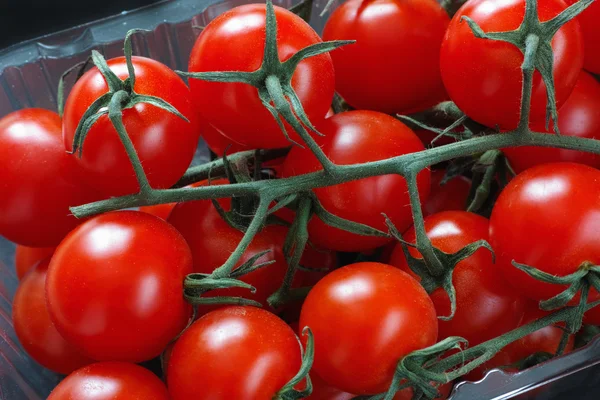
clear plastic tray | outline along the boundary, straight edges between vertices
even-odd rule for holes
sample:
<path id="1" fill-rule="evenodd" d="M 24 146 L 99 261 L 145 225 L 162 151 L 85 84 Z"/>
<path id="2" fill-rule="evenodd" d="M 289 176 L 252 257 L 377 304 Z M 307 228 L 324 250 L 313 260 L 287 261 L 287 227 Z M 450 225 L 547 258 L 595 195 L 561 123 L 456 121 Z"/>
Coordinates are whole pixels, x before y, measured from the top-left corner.
<path id="1" fill-rule="evenodd" d="M 166 0 L 156 4 L 22 43 L 0 51 L 0 118 L 14 110 L 29 107 L 56 109 L 56 89 L 60 75 L 72 65 L 85 59 L 92 48 L 100 51 L 107 58 L 122 55 L 122 40 L 130 28 L 145 28 L 151 32 L 136 35 L 133 41 L 134 54 L 152 57 L 173 68 L 186 70 L 188 56 L 199 31 L 196 27 L 205 25 L 216 16 L 235 6 L 251 2 L 250 0 L 231 0 L 217 3 L 213 0 Z M 452 400 L 521 399 L 555 399 L 570 398 L 580 400 L 600 398 L 600 339 L 588 347 L 517 374 L 506 374 L 500 371 L 493 371 L 482 381 L 475 383 L 462 383 L 456 386 L 452 396 Z M 0 400 L 43 400 L 61 378 L 41 367 L 26 355 L 17 340 L 11 321 L 11 303 L 18 282 L 14 270 L 14 246 L 0 237 Z M 315 0 L 311 23 L 318 31 L 322 29 L 325 19 L 318 17 L 325 0 Z M 282 0 L 276 2 L 283 6 L 290 6 L 298 1 Z M 206 159 L 206 152 L 201 149 L 198 160 Z"/>

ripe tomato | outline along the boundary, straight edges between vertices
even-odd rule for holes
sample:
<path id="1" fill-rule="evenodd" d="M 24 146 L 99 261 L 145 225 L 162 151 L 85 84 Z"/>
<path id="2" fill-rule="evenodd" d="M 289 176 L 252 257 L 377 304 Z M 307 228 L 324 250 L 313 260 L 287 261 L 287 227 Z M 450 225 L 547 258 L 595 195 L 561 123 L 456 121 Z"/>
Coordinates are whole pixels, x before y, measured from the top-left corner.
<path id="1" fill-rule="evenodd" d="M 460 336 L 468 340 L 470 346 L 474 346 L 507 332 L 517 327 L 523 317 L 526 301 L 505 282 L 502 275 L 493 265 L 491 251 L 481 247 L 472 255 L 459 263 L 453 273 L 453 282 L 456 292 L 456 312 L 454 318 L 449 321 L 439 320 L 439 340 L 452 336 Z M 428 216 L 425 220 L 425 229 L 434 246 L 445 253 L 455 253 L 468 244 L 481 240 L 488 240 L 489 221 L 485 218 L 475 214 L 462 211 L 447 211 Z M 430 294 L 439 316 L 446 316 L 450 314 L 450 301 L 445 291 L 440 288 Z M 400 268 L 420 281 L 418 276 L 408 266 L 401 246 L 398 244 L 391 257 L 390 264 Z M 411 228 L 404 236 L 405 240 L 412 243 L 416 240 L 414 228 Z M 415 248 L 408 249 L 414 257 L 422 258 L 420 254 Z"/>
<path id="2" fill-rule="evenodd" d="M 326 137 L 317 139 L 324 152 L 334 163 L 343 165 L 380 160 L 399 155 L 421 151 L 424 147 L 416 135 L 406 126 L 391 116 L 371 111 L 352 111 L 331 116 L 317 127 Z M 383 231 L 387 231 L 385 220 L 381 214 L 385 212 L 399 230 L 403 231 L 412 224 L 412 216 L 405 178 L 398 175 L 383 175 L 350 182 L 333 186 L 314 189 L 314 192 L 326 210 L 342 218 L 368 225 Z M 315 216 L 311 220 L 308 227 L 310 240 L 319 247 L 340 251 L 367 251 L 386 244 L 392 240 L 387 238 L 362 236 L 330 227 Z M 284 163 L 282 176 L 286 177 L 314 172 L 322 169 L 316 157 L 307 149 L 293 147 Z M 430 170 L 424 170 L 418 174 L 418 186 L 422 201 L 426 201 L 430 186 Z"/>
<path id="3" fill-rule="evenodd" d="M 297 338 L 292 329 L 276 316 L 266 311 L 252 307 L 227 307 L 208 313 L 193 324 L 178 340 L 173 349 L 169 363 L 167 378 L 171 400 L 205 399 L 216 400 L 271 400 L 277 392 L 295 376 L 301 366 L 301 350 Z"/>
<path id="4" fill-rule="evenodd" d="M 58 245 L 67 233 L 80 223 L 69 211 L 69 207 L 83 204 L 99 199 L 94 191 L 83 185 L 77 178 L 77 164 L 65 153 L 61 138 L 61 120 L 57 113 L 41 109 L 25 109 L 9 114 L 0 120 L 0 234 L 10 240 L 26 246 L 45 247 Z"/>
<path id="5" fill-rule="evenodd" d="M 593 77 L 583 70 L 571 95 L 559 111 L 559 127 L 562 135 L 572 136 L 593 139 L 600 139 L 600 92 L 600 83 Z M 554 162 L 566 161 L 589 165 L 596 168 L 600 167 L 600 156 L 591 153 L 553 148 L 549 148 L 525 146 L 526 147 L 507 148 L 503 150 L 515 171 L 520 172 L 535 165 Z M 546 132 L 544 122 L 532 124 L 532 129 L 539 132 Z M 549 134 L 553 134 L 552 129 Z"/>
<path id="6" fill-rule="evenodd" d="M 356 40 L 356 43 L 331 53 L 335 68 L 336 88 L 342 97 L 354 108 L 373 110 L 391 114 L 421 111 L 443 100 L 445 95 L 439 67 L 440 47 L 450 19 L 444 9 L 434 0 L 379 0 L 366 2 L 362 0 L 350 0 L 339 6 L 333 13 L 325 25 L 323 39 L 327 41 L 336 40 Z M 410 55 L 408 59 L 400 55 Z"/>
<path id="7" fill-rule="evenodd" d="M 347 393 L 328 385 L 324 380 L 317 375 L 311 372 L 310 375 L 313 386 L 313 390 L 311 395 L 306 398 L 306 400 L 350 400 L 356 397 L 354 394 Z"/>
<path id="8" fill-rule="evenodd" d="M 471 185 L 471 180 L 463 176 L 457 176 L 449 180 L 443 185 L 441 183 L 447 171 L 443 170 L 433 170 L 431 173 L 431 188 L 429 196 L 423 206 L 423 212 L 425 216 L 444 211 L 461 210 L 467 209 L 467 201 Z"/>
<path id="9" fill-rule="evenodd" d="M 187 122 L 167 111 L 146 103 L 141 103 L 123 111 L 123 123 L 135 147 L 150 183 L 153 188 L 167 188 L 176 183 L 191 163 L 199 136 L 197 122 L 192 106 L 189 89 L 177 74 L 166 66 L 156 61 L 142 57 L 133 57 L 136 78 L 134 91 L 139 94 L 154 96 L 162 98 L 174 107 L 191 122 Z M 139 188 L 133 169 L 117 133 L 108 116 L 102 116 L 91 128 L 84 144 L 82 158 L 74 156 L 82 167 L 86 178 L 107 195 L 115 196 L 136 193 Z M 73 139 L 77 126 L 88 107 L 97 99 L 108 92 L 108 86 L 97 68 L 93 68 L 79 79 L 68 96 L 65 106 L 63 127 L 64 145 L 67 150 L 72 150 Z M 111 70 L 121 79 L 127 78 L 128 74 L 124 56 L 107 61 Z"/>
<path id="10" fill-rule="evenodd" d="M 600 3 L 594 2 L 582 13 L 576 18 L 578 20 L 581 27 L 585 51 L 584 64 L 584 68 L 589 71 L 596 74 L 600 74 L 600 32 L 597 25 L 600 18 Z M 574 4 L 576 0 L 565 0 L 569 5 Z"/>
<path id="11" fill-rule="evenodd" d="M 208 148 L 219 157 L 223 156 L 226 151 L 228 156 L 229 155 L 242 151 L 251 150 L 251 148 L 240 144 L 230 139 L 210 124 L 202 120 L 202 125 L 201 134 Z"/>
<path id="12" fill-rule="evenodd" d="M 42 260 L 50 257 L 54 253 L 55 247 L 45 247 L 39 248 L 17 245 L 15 252 L 15 266 L 17 277 L 21 279 L 38 263 Z"/>
<path id="13" fill-rule="evenodd" d="M 474 120 L 490 127 L 498 126 L 504 130 L 517 128 L 520 116 L 520 106 L 522 94 L 522 71 L 523 53 L 515 46 L 509 43 L 476 38 L 467 23 L 461 20 L 464 15 L 477 22 L 484 32 L 499 32 L 515 30 L 522 24 L 525 10 L 525 0 L 508 0 L 500 2 L 495 0 L 473 0 L 465 3 L 452 19 L 442 45 L 440 62 L 443 81 L 450 97 L 458 107 Z M 552 43 L 554 59 L 553 71 L 558 109 L 566 101 L 575 85 L 583 63 L 583 42 L 578 24 L 573 21 L 562 27 L 554 37 Z M 536 71 L 533 78 L 533 86 L 530 122 L 544 120 L 546 111 L 546 88 L 540 74 Z M 542 22 L 552 19 L 568 6 L 561 0 L 548 0 L 539 5 L 539 18 Z"/>
<path id="14" fill-rule="evenodd" d="M 233 141 L 254 148 L 273 148 L 286 147 L 290 145 L 272 115 L 262 104 L 256 88 L 242 83 L 206 82 L 191 78 L 189 82 L 195 104 L 203 118 Z M 222 71 L 242 71 L 251 72 L 257 70 L 261 65 L 264 53 L 266 8 L 264 4 L 250 4 L 234 8 L 222 14 L 209 23 L 198 38 L 191 53 L 188 71 L 193 72 Z M 333 63 L 328 53 L 304 59 L 299 65 L 292 78 L 292 85 L 310 121 L 314 124 L 324 119 L 333 99 L 335 82 Z M 322 42 L 317 33 L 304 21 L 296 15 L 280 7 L 274 7 L 277 24 L 278 55 L 281 61 L 285 61 L 302 48 Z M 296 142 L 301 140 L 292 128 L 286 124 L 286 131 Z"/>
<path id="15" fill-rule="evenodd" d="M 147 213 L 158 217 L 162 219 L 167 220 L 171 212 L 177 203 L 169 203 L 165 204 L 162 204 L 149 206 L 145 206 L 139 207 L 139 211 Z"/>
<path id="16" fill-rule="evenodd" d="M 313 370 L 330 385 L 350 393 L 361 394 L 372 394 L 384 392 L 390 384 L 398 361 L 410 352 L 432 345 L 436 342 L 438 327 L 434 305 L 424 289 L 409 275 L 388 265 L 377 263 L 365 262 L 350 265 L 334 271 L 321 280 L 310 292 L 303 306 L 300 319 L 300 327 L 311 327 L 315 341 L 315 356 Z"/>
<path id="17" fill-rule="evenodd" d="M 438 389 L 440 395 L 434 399 L 438 400 L 444 400 L 448 398 L 452 390 L 453 386 L 452 382 L 450 382 L 439 386 Z M 412 400 L 414 395 L 414 390 L 411 388 L 407 388 L 400 391 L 394 396 L 394 400 Z"/>
<path id="18" fill-rule="evenodd" d="M 501 193 L 492 211 L 490 222 L 490 243 L 495 251 L 497 259 L 496 264 L 510 283 L 524 295 L 536 300 L 549 299 L 567 288 L 538 281 L 513 266 L 512 261 L 531 266 L 553 275 L 562 276 L 574 273 L 585 260 L 595 264 L 600 262 L 600 237 L 596 234 L 600 229 L 600 171 L 584 165 L 569 163 L 543 164 L 529 169 L 515 177 Z"/>
<path id="19" fill-rule="evenodd" d="M 184 277 L 192 271 L 192 260 L 189 248 L 179 233 L 163 220 L 145 213 L 134 211 L 123 211 L 100 215 L 83 224 L 71 233 L 57 249 L 50 264 L 46 286 L 48 307 L 53 321 L 61 335 L 85 354 L 97 360 L 138 362 L 150 359 L 160 354 L 165 347 L 187 324 L 192 308 L 185 302 L 182 294 Z"/>
<path id="20" fill-rule="evenodd" d="M 28 274 L 24 278 L 18 288 L 13 300 L 12 315 L 15 331 L 22 346 L 31 357 L 46 368 L 62 374 L 68 374 L 77 369 L 94 361 L 77 352 L 58 332 L 51 321 L 46 305 L 45 284 L 48 266 L 51 259 L 47 258 L 41 262 Z"/>
<path id="21" fill-rule="evenodd" d="M 159 378 L 143 367 L 133 364 L 121 362 L 100 362 L 77 370 L 62 381 L 53 391 L 47 400 L 153 400 L 169 400 L 169 396 L 166 388 Z"/>

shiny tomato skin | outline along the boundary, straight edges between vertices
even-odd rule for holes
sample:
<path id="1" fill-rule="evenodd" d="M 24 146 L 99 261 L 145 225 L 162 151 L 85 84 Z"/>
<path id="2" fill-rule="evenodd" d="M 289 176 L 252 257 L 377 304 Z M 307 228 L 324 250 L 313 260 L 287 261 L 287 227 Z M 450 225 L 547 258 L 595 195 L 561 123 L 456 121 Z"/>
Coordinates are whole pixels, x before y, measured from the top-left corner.
<path id="1" fill-rule="evenodd" d="M 68 374 L 81 367 L 94 362 L 77 351 L 59 334 L 52 322 L 46 305 L 45 284 L 48 266 L 50 259 L 46 258 L 25 276 L 18 287 L 13 301 L 12 310 L 13 326 L 22 346 L 31 357 L 47 369 L 63 374 Z"/>
<path id="2" fill-rule="evenodd" d="M 324 152 L 334 164 L 343 165 L 375 161 L 424 150 L 422 143 L 410 129 L 393 117 L 373 111 L 353 111 L 338 114 L 326 120 L 317 127 L 326 137 L 317 139 Z M 412 216 L 405 178 L 398 175 L 382 175 L 313 190 L 324 208 L 331 213 L 343 218 L 371 226 L 382 231 L 388 231 L 382 213 L 386 213 L 401 233 L 412 224 Z M 361 236 L 334 228 L 328 226 L 314 215 L 308 225 L 310 239 L 316 246 L 337 251 L 366 251 L 382 246 L 392 240 L 388 238 Z M 293 147 L 284 163 L 282 176 L 286 177 L 305 174 L 321 170 L 321 166 L 314 155 L 307 149 Z M 417 180 L 421 201 L 426 201 L 430 187 L 430 171 L 426 169 L 419 173 Z"/>
<path id="3" fill-rule="evenodd" d="M 182 236 L 171 226 L 159 218 L 145 213 L 134 211 L 121 211 L 100 215 L 88 221 L 69 234 L 57 249 L 50 264 L 46 286 L 48 307 L 53 321 L 61 335 L 85 354 L 97 360 L 141 362 L 159 355 L 165 347 L 187 324 L 192 310 L 183 297 L 183 281 L 186 275 L 192 272 L 192 259 L 190 250 Z"/>
<path id="4" fill-rule="evenodd" d="M 151 59 L 142 57 L 133 57 L 136 78 L 134 91 L 139 94 L 148 95 L 162 98 L 174 107 L 190 121 L 190 123 L 167 111 L 146 103 L 140 103 L 133 107 L 123 111 L 123 122 L 137 152 L 152 188 L 168 188 L 177 182 L 191 163 L 199 137 L 198 121 L 192 107 L 190 91 L 181 78 L 165 65 Z M 103 116 L 92 126 L 84 143 L 82 158 L 73 155 L 84 171 L 84 177 L 107 195 L 114 196 L 136 193 L 139 188 L 133 169 L 117 133 L 107 116 Z M 87 72 L 77 81 L 69 95 L 65 104 L 63 131 L 64 145 L 67 150 L 72 150 L 73 138 L 80 120 L 89 106 L 108 91 L 108 86 L 96 67 Z M 127 78 L 128 74 L 124 56 L 107 60 L 108 67 L 121 79 Z"/>
<path id="5" fill-rule="evenodd" d="M 556 276 L 564 276 L 574 273 L 584 261 L 588 261 L 597 264 L 600 260 L 600 237 L 594 233 L 600 231 L 600 221 L 597 216 L 600 212 L 600 171 L 584 165 L 571 163 L 554 163 L 540 165 L 529 169 L 516 176 L 501 193 L 496 202 L 490 218 L 490 243 L 496 254 L 496 267 L 500 269 L 510 284 L 525 296 L 538 301 L 548 299 L 565 290 L 566 286 L 554 285 L 538 281 L 513 266 L 512 261 L 531 266 Z"/>
<path id="6" fill-rule="evenodd" d="M 576 18 L 581 27 L 584 44 L 585 53 L 584 62 L 584 68 L 590 72 L 597 74 L 600 74 L 600 32 L 598 29 L 598 21 L 600 21 L 600 3 L 594 1 L 589 7 L 578 16 Z M 576 0 L 565 0 L 569 5 L 574 4 Z"/>
<path id="7" fill-rule="evenodd" d="M 450 97 L 459 108 L 475 121 L 493 128 L 497 126 L 504 130 L 516 129 L 519 121 L 522 90 L 522 71 L 523 53 L 515 46 L 509 43 L 475 38 L 466 21 L 461 21 L 463 16 L 469 17 L 479 24 L 484 32 L 498 32 L 516 30 L 522 23 L 525 10 L 525 0 L 511 0 L 499 2 L 495 0 L 475 0 L 466 2 L 455 15 L 450 23 L 442 45 L 440 62 L 443 81 Z M 566 101 L 575 85 L 583 63 L 583 42 L 578 22 L 572 21 L 562 27 L 554 37 L 552 43 L 554 58 L 553 71 L 558 109 Z M 534 74 L 530 122 L 544 120 L 546 112 L 546 89 L 540 74 L 537 70 Z M 561 0 L 550 0 L 539 3 L 539 17 L 542 22 L 552 19 L 568 6 Z"/>
<path id="8" fill-rule="evenodd" d="M 385 392 L 391 381 L 398 361 L 408 353 L 431 345 L 436 342 L 438 330 L 436 314 L 432 301 L 418 282 L 402 271 L 385 264 L 367 262 L 353 264 L 336 270 L 325 277 L 311 290 L 302 308 L 299 327 L 311 327 L 315 341 L 315 357 L 313 370 L 330 385 L 346 392 L 358 394 L 372 394 Z"/>
<path id="9" fill-rule="evenodd" d="M 456 312 L 454 318 L 449 321 L 439 320 L 439 340 L 452 336 L 460 336 L 468 340 L 470 346 L 474 346 L 510 331 L 518 326 L 524 314 L 526 299 L 511 288 L 504 280 L 502 274 L 494 267 L 491 251 L 481 247 L 475 253 L 458 264 L 453 273 L 453 282 L 456 292 Z M 481 240 L 488 240 L 489 221 L 479 215 L 463 211 L 445 211 L 425 217 L 425 229 L 434 247 L 446 253 L 455 253 L 468 244 Z M 448 316 L 450 312 L 450 302 L 445 291 L 440 288 L 430 294 L 439 316 Z M 403 254 L 402 248 L 398 243 L 389 263 L 399 268 L 420 280 L 410 269 Z M 416 239 L 413 227 L 402 236 L 407 242 L 414 243 Z M 411 254 L 415 257 L 421 258 L 420 253 L 415 249 L 410 248 Z"/>
<path id="10" fill-rule="evenodd" d="M 467 201 L 472 183 L 470 179 L 461 175 L 452 178 L 442 185 L 441 183 L 447 171 L 443 170 L 433 170 L 431 173 L 431 188 L 429 196 L 423 206 L 423 212 L 425 216 L 444 211 L 450 211 L 457 210 L 464 211 L 467 207 Z"/>
<path id="11" fill-rule="evenodd" d="M 147 213 L 158 217 L 164 220 L 167 220 L 170 214 L 173 209 L 178 203 L 168 203 L 166 204 L 162 204 L 149 206 L 145 206 L 139 207 L 139 211 Z"/>
<path id="12" fill-rule="evenodd" d="M 61 382 L 53 391 L 47 400 L 170 400 L 167 390 L 163 382 L 151 372 L 140 366 L 133 364 L 121 362 L 99 362 L 75 371 Z"/>
<path id="13" fill-rule="evenodd" d="M 202 138 L 210 150 L 218 156 L 221 157 L 226 153 L 229 155 L 242 151 L 251 150 L 250 147 L 242 145 L 230 139 L 210 124 L 202 120 Z"/>
<path id="14" fill-rule="evenodd" d="M 78 178 L 78 166 L 64 150 L 61 137 L 61 120 L 56 112 L 35 108 L 16 111 L 0 119 L 0 234 L 10 240 L 22 245 L 36 247 L 46 247 L 55 246 L 74 228 L 81 222 L 71 214 L 69 207 L 85 204 L 100 199 L 92 188 L 85 186 Z"/>
<path id="15" fill-rule="evenodd" d="M 339 40 L 356 40 L 356 43 L 331 53 L 335 67 L 336 89 L 351 106 L 357 109 L 373 110 L 391 114 L 421 111 L 443 100 L 445 95 L 439 67 L 440 49 L 443 37 L 449 22 L 449 16 L 435 0 L 378 0 L 374 1 L 350 0 L 339 6 L 332 14 L 325 25 L 323 36 L 324 41 Z"/>
<path id="16" fill-rule="evenodd" d="M 286 147 L 290 144 L 270 112 L 262 105 L 255 87 L 242 83 L 207 82 L 191 78 L 189 82 L 195 105 L 202 117 L 229 138 L 238 143 L 254 148 L 273 148 Z M 198 38 L 191 52 L 188 70 L 192 72 L 223 71 L 240 71 L 253 72 L 261 66 L 264 53 L 266 11 L 264 4 L 250 4 L 236 7 L 222 14 L 209 23 Z M 298 66 L 292 78 L 292 85 L 310 121 L 315 124 L 324 119 L 333 99 L 335 82 L 333 63 L 328 53 L 304 59 Z M 277 20 L 278 56 L 283 63 L 302 48 L 322 42 L 317 33 L 299 17 L 288 10 L 275 6 L 275 15 Z M 286 122 L 286 129 L 292 140 L 302 140 Z"/>
<path id="17" fill-rule="evenodd" d="M 592 76 L 583 70 L 571 95 L 560 109 L 558 123 L 561 135 L 579 137 L 591 139 L 600 139 L 600 92 L 600 83 Z M 579 151 L 551 148 L 524 146 L 525 147 L 508 148 L 502 149 L 512 167 L 517 173 L 536 165 L 555 162 L 574 162 L 591 166 L 596 168 L 600 168 L 600 156 L 590 153 Z M 537 132 L 547 132 L 553 135 L 552 127 L 549 132 L 545 129 L 544 122 L 532 124 L 532 129 Z"/>
<path id="18" fill-rule="evenodd" d="M 167 379 L 171 400 L 205 399 L 216 400 L 271 400 L 279 390 L 292 379 L 301 367 L 301 349 L 296 335 L 288 325 L 276 316 L 262 309 L 246 306 L 248 307 L 227 307 L 208 313 L 195 322 L 176 342 L 169 361 Z"/>
<path id="19" fill-rule="evenodd" d="M 55 247 L 44 247 L 40 248 L 17 245 L 15 252 L 15 267 L 17 276 L 20 280 L 37 264 L 42 260 L 50 257 L 55 252 Z"/>

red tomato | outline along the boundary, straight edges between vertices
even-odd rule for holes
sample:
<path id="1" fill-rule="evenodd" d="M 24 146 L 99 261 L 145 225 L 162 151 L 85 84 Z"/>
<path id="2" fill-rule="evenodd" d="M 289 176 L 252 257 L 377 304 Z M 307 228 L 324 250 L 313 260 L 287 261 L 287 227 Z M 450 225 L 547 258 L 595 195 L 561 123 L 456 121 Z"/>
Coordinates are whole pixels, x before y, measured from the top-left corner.
<path id="1" fill-rule="evenodd" d="M 453 282 L 456 292 L 457 309 L 453 319 L 449 321 L 439 320 L 439 340 L 452 336 L 460 336 L 468 340 L 470 346 L 474 346 L 507 332 L 517 327 L 523 317 L 526 300 L 508 285 L 493 264 L 491 251 L 481 248 L 472 255 L 458 264 L 453 273 Z M 479 240 L 488 240 L 489 221 L 485 218 L 475 214 L 462 211 L 447 211 L 428 216 L 425 220 L 425 229 L 434 246 L 445 253 L 455 253 L 465 246 Z M 441 316 L 450 315 L 450 302 L 445 291 L 439 288 L 430 295 L 436 308 L 437 314 Z M 420 281 L 418 276 L 408 266 L 401 246 L 397 245 L 389 263 L 400 268 Z M 405 240 L 412 243 L 416 240 L 414 228 L 411 228 L 404 236 Z M 420 253 L 411 247 L 410 252 L 415 257 L 421 258 Z"/>
<path id="2" fill-rule="evenodd" d="M 46 305 L 45 284 L 48 266 L 51 259 L 47 258 L 38 264 L 22 281 L 18 288 L 13 301 L 12 312 L 13 324 L 18 338 L 23 347 L 31 357 L 46 368 L 62 374 L 68 374 L 77 369 L 94 361 L 84 356 L 78 352 L 68 343 L 63 338 L 58 332 L 51 321 Z"/>
<path id="3" fill-rule="evenodd" d="M 96 194 L 77 179 L 77 164 L 65 153 L 61 138 L 61 120 L 57 113 L 41 109 L 25 109 L 9 114 L 0 120 L 0 234 L 10 240 L 26 246 L 43 247 L 56 246 L 66 234 L 80 223 L 69 211 L 69 207 L 85 204 L 98 199 Z"/>
<path id="4" fill-rule="evenodd" d="M 120 362 L 102 362 L 87 366 L 76 371 L 63 380 L 53 391 L 47 400 L 170 400 L 166 387 L 154 374 L 138 365 Z"/>
<path id="5" fill-rule="evenodd" d="M 443 100 L 445 95 L 439 67 L 440 48 L 449 20 L 448 15 L 436 0 L 379 0 L 366 2 L 362 0 L 351 0 L 344 3 L 337 8 L 326 23 L 323 35 L 324 41 L 339 40 L 356 40 L 356 43 L 331 53 L 335 65 L 336 88 L 342 97 L 354 108 L 373 110 L 391 114 L 421 111 Z M 410 56 L 404 58 L 401 54 Z"/>
<path id="6" fill-rule="evenodd" d="M 136 76 L 135 93 L 163 98 L 191 121 L 187 122 L 167 111 L 146 103 L 141 103 L 123 111 L 123 122 L 138 154 L 152 188 L 169 188 L 179 180 L 191 163 L 199 136 L 189 90 L 181 78 L 173 71 L 159 62 L 143 57 L 132 57 Z M 74 156 L 85 172 L 85 178 L 108 195 L 115 196 L 136 193 L 139 188 L 133 169 L 117 133 L 108 116 L 102 116 L 91 128 L 84 144 L 82 158 Z M 73 139 L 77 126 L 88 107 L 97 99 L 108 92 L 108 86 L 97 68 L 93 68 L 79 79 L 68 96 L 65 106 L 63 131 L 64 145 L 68 150 L 72 150 Z M 111 70 L 121 79 L 127 78 L 128 74 L 124 56 L 107 61 Z"/>
<path id="7" fill-rule="evenodd" d="M 424 147 L 416 135 L 406 126 L 391 116 L 371 111 L 353 111 L 339 114 L 325 120 L 318 128 L 326 137 L 317 139 L 325 153 L 335 164 L 344 165 L 386 159 L 394 156 L 421 151 Z M 399 230 L 403 231 L 412 224 L 412 216 L 406 182 L 400 175 L 382 175 L 313 190 L 325 209 L 340 217 L 371 226 L 382 231 L 387 231 L 385 220 L 381 214 L 385 212 Z M 386 244 L 392 240 L 387 238 L 361 236 L 330 227 L 314 216 L 308 226 L 310 239 L 316 246 L 339 251 L 367 251 Z M 293 147 L 284 162 L 283 177 L 313 172 L 323 169 L 316 158 L 308 149 Z M 418 174 L 418 183 L 421 200 L 425 201 L 429 192 L 430 176 L 429 170 L 424 170 Z"/>
<path id="8" fill-rule="evenodd" d="M 56 250 L 50 265 L 46 287 L 48 307 L 53 321 L 61 335 L 85 354 L 97 360 L 138 362 L 150 359 L 160 354 L 165 347 L 187 324 L 192 310 L 183 297 L 183 281 L 186 275 L 192 272 L 192 260 L 189 248 L 179 233 L 163 220 L 145 213 L 134 211 L 121 211 L 101 215 L 83 224 L 71 233 Z"/>
<path id="9" fill-rule="evenodd" d="M 310 375 L 313 386 L 313 390 L 311 395 L 305 398 L 308 400 L 350 400 L 356 397 L 354 394 L 347 393 L 328 385 L 324 380 L 317 375 L 311 372 Z"/>
<path id="10" fill-rule="evenodd" d="M 399 360 L 411 352 L 436 343 L 438 326 L 434 305 L 424 289 L 408 274 L 384 264 L 366 262 L 346 266 L 327 275 L 310 292 L 302 308 L 300 327 L 311 327 L 315 341 L 315 356 L 313 370 L 329 384 L 344 391 L 357 394 L 373 394 L 386 391 L 390 383 Z"/>
<path id="11" fill-rule="evenodd" d="M 600 139 L 600 112 L 600 83 L 593 77 L 586 72 L 582 72 L 571 95 L 559 111 L 559 127 L 562 135 L 594 139 Z M 513 168 L 517 173 L 536 165 L 554 162 L 574 162 L 589 165 L 596 168 L 600 167 L 600 156 L 585 152 L 552 148 L 525 146 L 526 147 L 507 148 L 503 150 Z M 533 131 L 546 132 L 544 122 L 532 124 Z M 549 133 L 553 134 L 552 128 Z"/>
<path id="12" fill-rule="evenodd" d="M 191 78 L 189 82 L 195 104 L 203 118 L 229 138 L 236 142 L 252 148 L 276 148 L 289 146 L 290 142 L 286 139 L 279 126 L 271 114 L 262 104 L 256 88 L 242 83 L 206 82 Z M 209 23 L 198 38 L 191 53 L 188 71 L 193 72 L 222 71 L 240 71 L 253 72 L 261 66 L 264 53 L 265 31 L 265 4 L 250 4 L 234 8 L 224 13 Z M 333 99 L 335 82 L 333 63 L 328 53 L 304 59 L 299 65 L 292 78 L 292 85 L 310 121 L 314 124 L 324 119 Z M 296 15 L 280 7 L 274 7 L 277 24 L 278 54 L 281 61 L 285 61 L 302 48 L 322 42 L 317 33 L 304 21 Z M 287 132 L 295 141 L 302 141 L 291 127 L 286 125 Z"/>
<path id="13" fill-rule="evenodd" d="M 467 209 L 467 201 L 471 185 L 471 180 L 463 176 L 457 176 L 451 179 L 444 184 L 441 184 L 446 172 L 445 170 L 433 170 L 431 173 L 431 188 L 429 196 L 423 206 L 423 212 L 426 216 L 444 211 L 463 210 Z"/>
<path id="14" fill-rule="evenodd" d="M 217 400 L 269 400 L 295 376 L 301 366 L 301 350 L 297 338 L 292 329 L 276 316 L 266 311 L 252 307 L 227 307 L 207 314 L 194 323 L 178 340 L 173 349 L 169 364 L 167 377 L 169 390 L 172 400 L 204 399 Z"/>
<path id="15" fill-rule="evenodd" d="M 594 1 L 587 9 L 576 18 L 579 22 L 581 27 L 585 51 L 584 64 L 584 68 L 589 71 L 596 74 L 600 74 L 600 32 L 598 28 L 598 21 L 600 21 L 600 3 Z M 566 0 L 569 5 L 574 4 L 576 0 Z"/>
<path id="16" fill-rule="evenodd" d="M 162 204 L 149 206 L 145 206 L 139 207 L 139 211 L 147 213 L 158 217 L 162 219 L 167 220 L 170 214 L 173 209 L 178 203 L 168 203 L 166 204 Z"/>
<path id="17" fill-rule="evenodd" d="M 553 275 L 562 276 L 574 273 L 584 261 L 595 263 L 600 262 L 600 236 L 596 234 L 600 229 L 600 171 L 584 165 L 569 163 L 554 163 L 533 167 L 516 176 L 501 193 L 493 209 L 490 221 L 490 243 L 494 249 L 497 260 L 496 264 L 510 283 L 524 295 L 536 300 L 548 299 L 565 290 L 566 286 L 554 285 L 536 280 L 513 266 L 512 261 L 531 266 Z"/>
<path id="18" fill-rule="evenodd" d="M 219 157 L 223 156 L 226 151 L 228 156 L 229 155 L 242 151 L 251 150 L 251 148 L 240 144 L 230 139 L 210 124 L 202 120 L 202 136 L 208 148 Z"/>
<path id="19" fill-rule="evenodd" d="M 522 94 L 522 71 L 523 53 L 515 46 L 509 43 L 476 38 L 467 23 L 461 20 L 464 15 L 477 22 L 484 32 L 499 32 L 515 30 L 522 24 L 525 10 L 525 0 L 472 0 L 465 3 L 452 19 L 442 45 L 440 62 L 443 81 L 450 97 L 462 111 L 474 120 L 490 127 L 498 126 L 504 130 L 517 128 L 520 116 L 520 106 Z M 558 109 L 566 101 L 575 85 L 583 63 L 583 42 L 578 24 L 572 21 L 561 28 L 553 38 L 552 47 L 554 58 L 553 71 Z M 543 121 L 546 113 L 546 88 L 540 73 L 536 71 L 533 78 L 533 86 L 530 121 Z M 539 4 L 539 18 L 542 22 L 552 19 L 568 6 L 561 0 L 547 0 Z"/>
<path id="20" fill-rule="evenodd" d="M 588 311 L 585 315 L 584 323 L 585 322 L 586 324 L 597 325 L 595 326 L 600 326 L 600 306 L 596 306 L 596 307 Z"/>
<path id="21" fill-rule="evenodd" d="M 15 252 L 15 267 L 18 279 L 21 279 L 38 263 L 42 260 L 51 256 L 55 252 L 55 247 L 47 247 L 39 248 L 17 245 Z"/>
<path id="22" fill-rule="evenodd" d="M 444 400 L 448 398 L 453 386 L 452 382 L 438 386 L 438 389 L 440 396 L 436 397 L 436 400 Z M 411 388 L 407 388 L 400 391 L 394 396 L 393 400 L 413 400 L 414 390 Z"/>

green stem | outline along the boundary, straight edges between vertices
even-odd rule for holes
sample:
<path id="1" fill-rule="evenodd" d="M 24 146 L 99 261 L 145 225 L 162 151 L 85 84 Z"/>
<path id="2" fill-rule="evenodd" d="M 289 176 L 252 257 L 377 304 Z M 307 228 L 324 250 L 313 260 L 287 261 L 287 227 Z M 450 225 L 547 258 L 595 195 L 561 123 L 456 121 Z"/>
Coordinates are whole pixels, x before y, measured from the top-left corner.
<path id="1" fill-rule="evenodd" d="M 522 66 L 523 76 L 522 96 L 521 105 L 521 112 L 519 126 L 517 131 L 521 131 L 528 130 L 531 105 L 531 101 L 533 76 L 535 69 L 534 64 L 537 51 L 539 44 L 539 37 L 534 34 L 529 34 L 526 40 L 526 49 Z"/>

